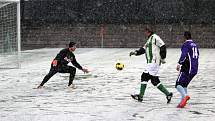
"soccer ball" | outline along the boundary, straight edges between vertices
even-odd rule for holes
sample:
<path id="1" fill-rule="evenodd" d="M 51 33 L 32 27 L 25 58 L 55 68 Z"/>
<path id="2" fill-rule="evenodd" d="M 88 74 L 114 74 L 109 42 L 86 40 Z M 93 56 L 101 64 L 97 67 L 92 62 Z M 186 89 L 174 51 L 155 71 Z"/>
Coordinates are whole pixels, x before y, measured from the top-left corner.
<path id="1" fill-rule="evenodd" d="M 117 70 L 123 70 L 124 66 L 124 64 L 120 63 L 116 63 L 115 67 L 116 67 Z"/>

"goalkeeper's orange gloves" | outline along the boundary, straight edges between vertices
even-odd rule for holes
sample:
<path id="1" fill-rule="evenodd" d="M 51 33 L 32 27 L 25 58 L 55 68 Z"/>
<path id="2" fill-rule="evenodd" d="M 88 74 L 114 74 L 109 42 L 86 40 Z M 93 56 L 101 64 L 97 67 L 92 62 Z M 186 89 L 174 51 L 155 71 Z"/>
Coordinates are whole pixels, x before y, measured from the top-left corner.
<path id="1" fill-rule="evenodd" d="M 57 66 L 58 62 L 58 61 L 54 59 L 52 62 L 53 67 L 54 66 Z"/>

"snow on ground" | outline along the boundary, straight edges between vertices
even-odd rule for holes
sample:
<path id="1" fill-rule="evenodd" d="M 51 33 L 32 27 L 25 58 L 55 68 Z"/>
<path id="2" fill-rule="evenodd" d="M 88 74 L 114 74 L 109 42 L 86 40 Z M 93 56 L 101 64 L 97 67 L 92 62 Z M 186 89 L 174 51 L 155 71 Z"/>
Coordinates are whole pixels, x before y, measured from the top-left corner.
<path id="1" fill-rule="evenodd" d="M 126 121 L 130 120 L 139 121 L 197 121 L 213 121 L 215 118 L 215 97 L 214 93 L 215 89 L 215 80 L 214 76 L 215 66 L 215 49 L 200 49 L 200 62 L 199 73 L 190 84 L 188 92 L 191 98 L 185 109 L 178 109 L 176 107 L 179 102 L 179 94 L 174 87 L 178 73 L 175 69 L 180 53 L 180 49 L 168 49 L 167 63 L 161 67 L 161 81 L 168 89 L 174 93 L 174 96 L 170 104 L 166 104 L 166 100 L 165 96 L 149 83 L 142 103 L 132 100 L 130 94 L 137 92 L 139 92 L 140 82 L 140 78 L 146 64 L 145 56 L 131 57 L 128 56 L 129 52 L 136 48 L 120 48 L 110 49 L 88 48 L 77 48 L 75 53 L 77 59 L 80 64 L 90 69 L 91 73 L 85 74 L 81 71 L 77 71 L 76 77 L 74 83 L 77 87 L 77 89 L 71 89 L 67 87 L 68 79 L 69 74 L 57 74 L 50 79 L 45 85 L 45 88 L 39 89 L 32 89 L 38 86 L 49 70 L 51 61 L 61 48 L 57 48 L 53 49 L 43 49 L 23 51 L 22 54 L 22 68 L 20 69 L 0 70 L 0 121 Z M 121 62 L 125 64 L 124 70 L 118 72 L 114 67 L 116 62 Z"/>

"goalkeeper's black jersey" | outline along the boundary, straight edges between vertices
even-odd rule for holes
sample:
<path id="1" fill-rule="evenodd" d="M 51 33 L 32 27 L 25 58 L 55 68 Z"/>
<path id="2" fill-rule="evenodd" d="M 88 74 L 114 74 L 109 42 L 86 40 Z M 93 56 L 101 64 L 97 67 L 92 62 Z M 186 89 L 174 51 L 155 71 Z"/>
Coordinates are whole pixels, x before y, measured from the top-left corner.
<path id="1" fill-rule="evenodd" d="M 66 49 L 63 49 L 59 52 L 55 58 L 55 60 L 58 60 L 59 65 L 66 65 L 70 62 L 76 67 L 79 69 L 82 69 L 82 67 L 76 60 L 74 53 L 69 51 L 69 48 L 64 48 Z"/>

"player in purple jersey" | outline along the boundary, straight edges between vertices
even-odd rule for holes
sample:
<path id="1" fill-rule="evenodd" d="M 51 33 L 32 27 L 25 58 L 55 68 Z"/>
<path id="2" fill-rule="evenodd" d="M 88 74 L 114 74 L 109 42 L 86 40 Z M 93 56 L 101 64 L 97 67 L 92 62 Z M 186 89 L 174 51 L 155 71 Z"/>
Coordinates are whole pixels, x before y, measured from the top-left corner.
<path id="1" fill-rule="evenodd" d="M 180 71 L 179 75 L 176 81 L 176 87 L 177 91 L 181 94 L 181 101 L 178 105 L 177 107 L 179 108 L 183 108 L 186 104 L 186 103 L 190 98 L 188 94 L 187 93 L 187 89 L 188 85 L 193 78 L 197 73 L 198 71 L 198 67 L 199 51 L 198 47 L 193 41 L 191 37 L 191 33 L 188 31 L 187 30 L 184 34 L 185 40 L 181 48 L 181 56 L 178 62 L 178 64 L 176 68 L 177 71 Z"/>

